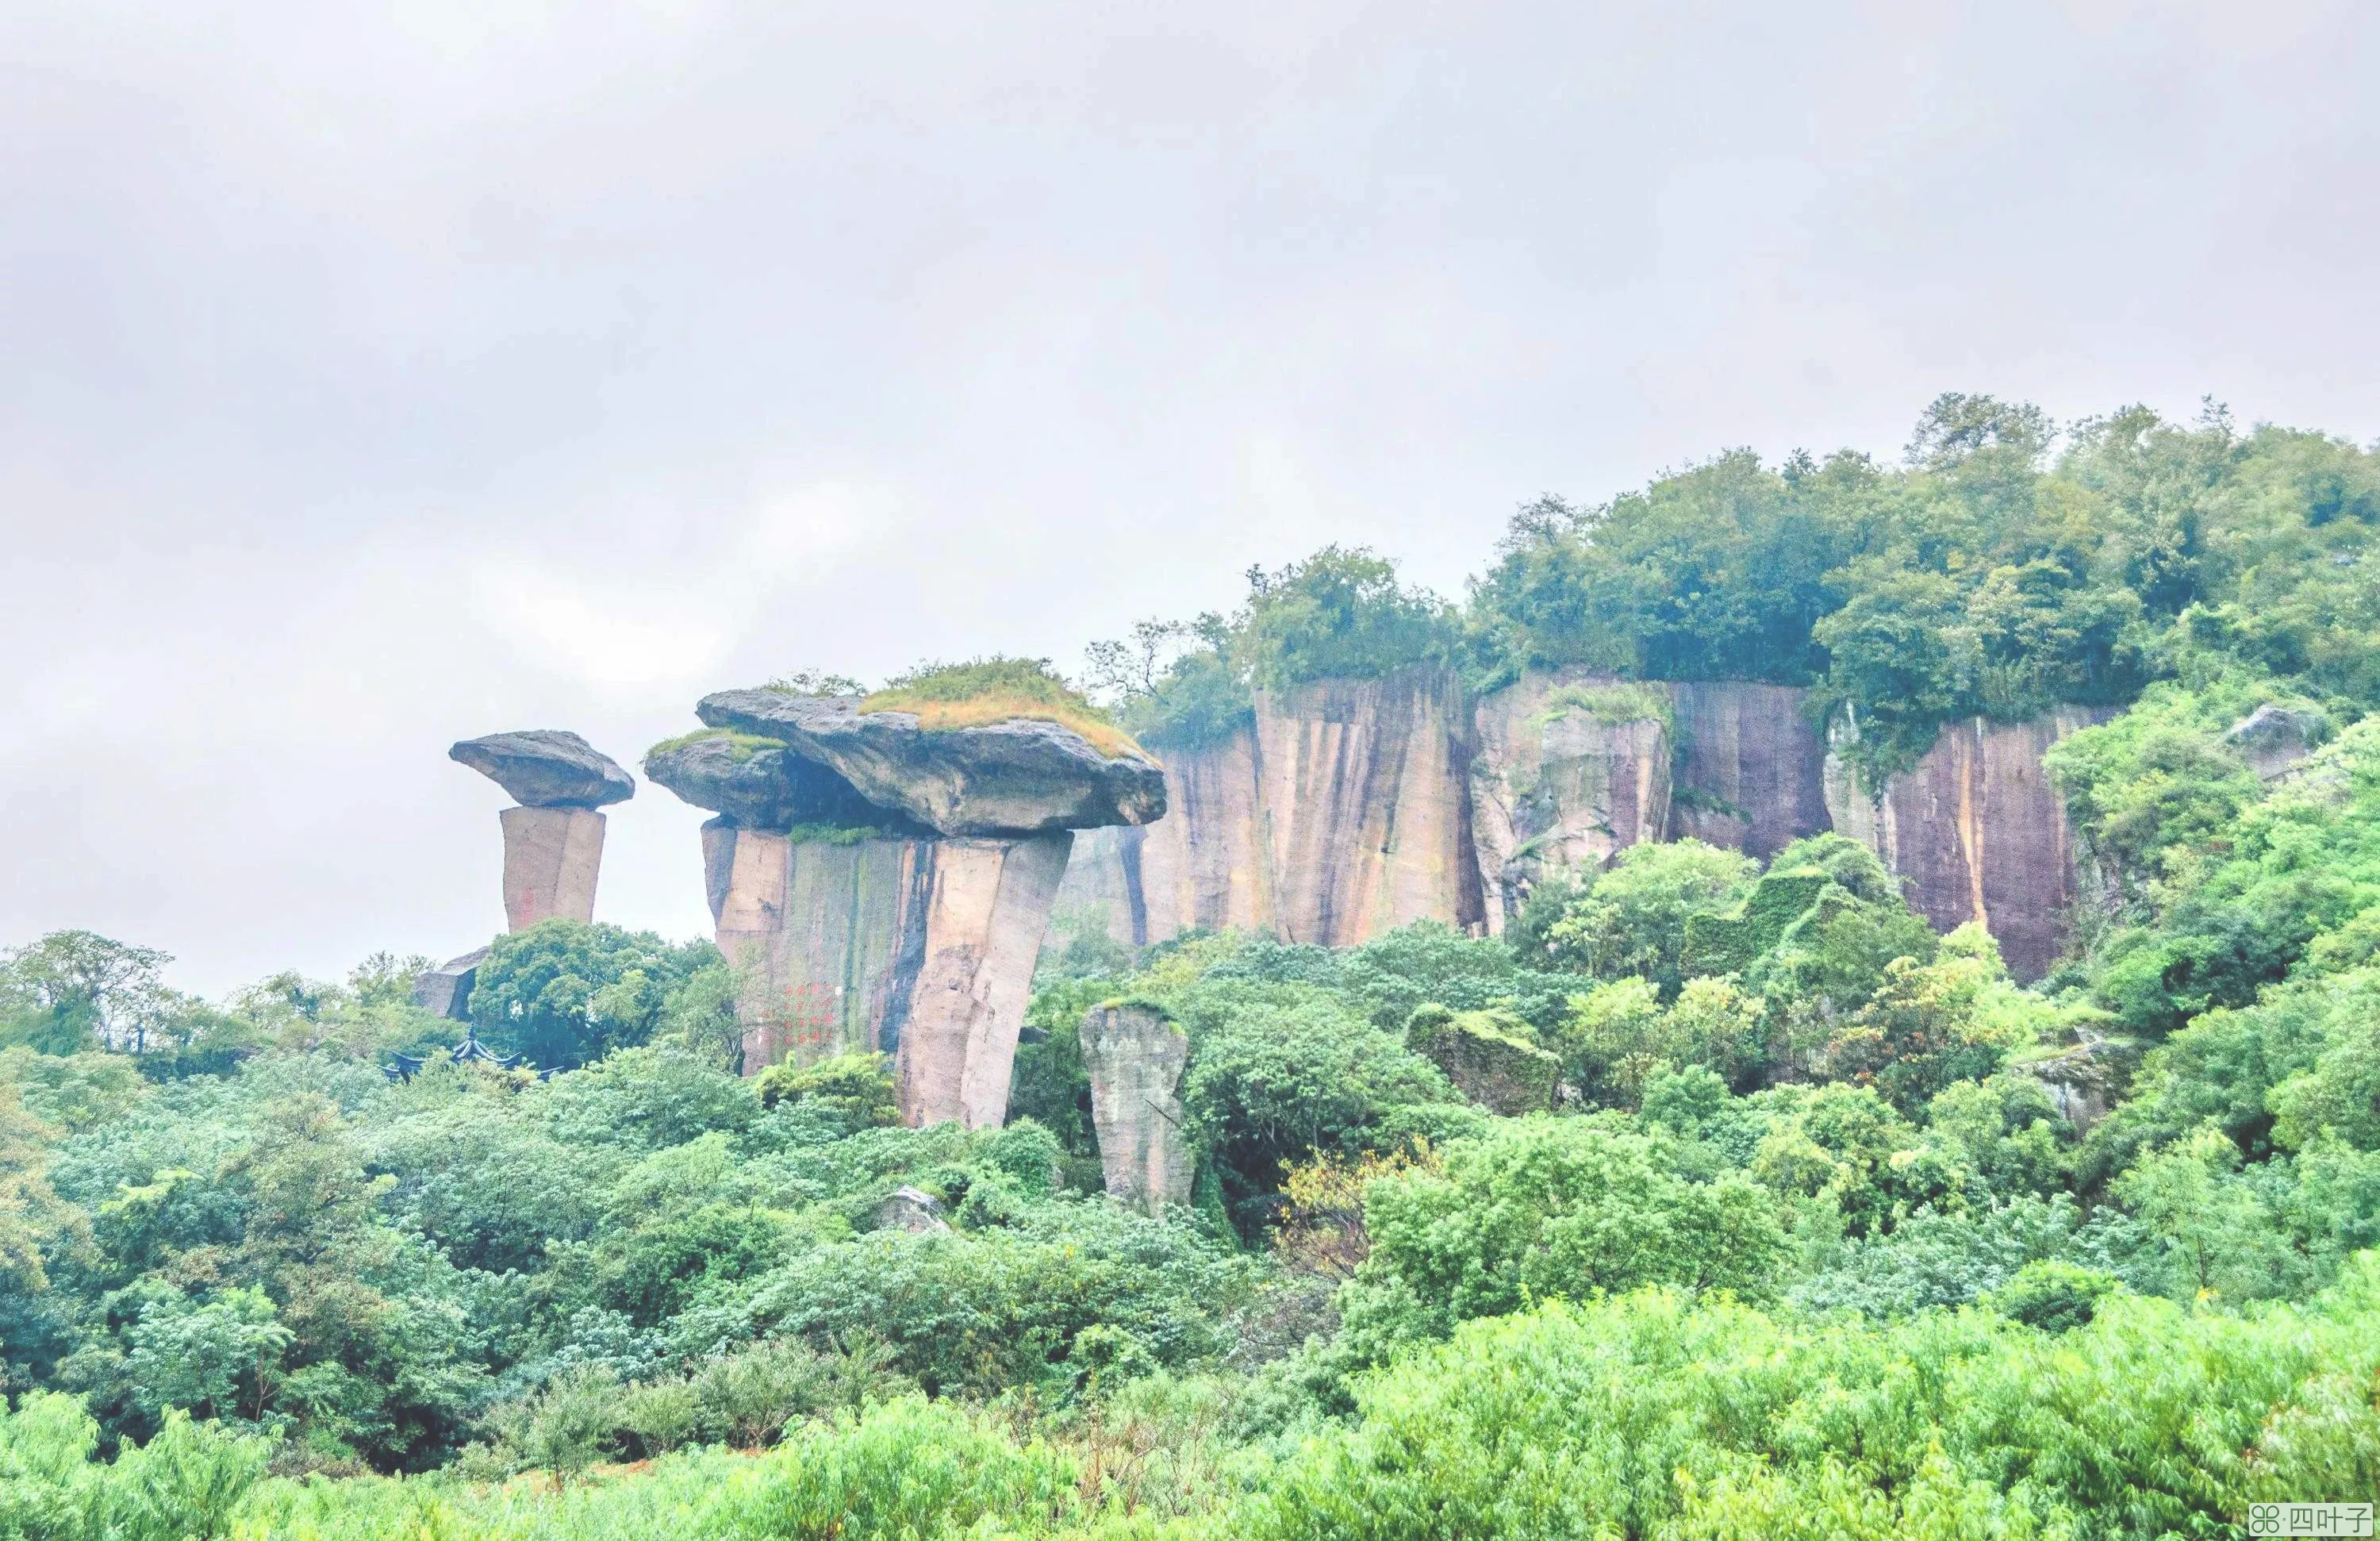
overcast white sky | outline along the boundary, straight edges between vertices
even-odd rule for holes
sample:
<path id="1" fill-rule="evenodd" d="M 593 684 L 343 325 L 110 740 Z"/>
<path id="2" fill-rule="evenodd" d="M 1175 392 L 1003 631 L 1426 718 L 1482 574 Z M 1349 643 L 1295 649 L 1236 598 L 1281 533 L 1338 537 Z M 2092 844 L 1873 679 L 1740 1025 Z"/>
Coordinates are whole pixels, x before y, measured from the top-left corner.
<path id="1" fill-rule="evenodd" d="M 2365 3 L 1871 5 L 906 4 L 0 0 L 0 945 L 77 926 L 173 951 L 181 985 L 215 993 L 285 965 L 334 976 L 375 947 L 452 954 L 499 928 L 497 788 L 443 758 L 453 738 L 517 727 L 571 727 L 629 765 L 706 691 L 808 665 L 877 677 L 925 657 L 1024 651 L 1075 664 L 1083 640 L 1237 600 L 1241 571 L 1338 540 L 1369 543 L 1452 593 L 1516 504 L 1547 490 L 1594 500 L 1725 446 L 1898 449 L 1923 402 L 1945 388 L 2025 396 L 2066 419 L 2139 399 L 2182 416 L 2211 392 L 2246 419 L 2380 435 L 2380 9 Z M 684 936 L 706 931 L 694 811 L 650 786 L 613 811 L 599 916 Z"/>

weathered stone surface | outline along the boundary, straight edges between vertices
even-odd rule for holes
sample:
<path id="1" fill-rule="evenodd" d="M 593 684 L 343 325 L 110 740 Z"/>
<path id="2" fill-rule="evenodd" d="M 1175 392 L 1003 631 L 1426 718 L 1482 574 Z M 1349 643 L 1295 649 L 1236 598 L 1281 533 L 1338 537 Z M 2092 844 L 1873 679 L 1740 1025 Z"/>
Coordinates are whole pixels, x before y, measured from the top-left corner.
<path id="1" fill-rule="evenodd" d="M 782 831 L 810 824 L 906 826 L 901 832 L 928 833 L 898 813 L 873 806 L 832 770 L 799 757 L 784 746 L 723 734 L 657 746 L 643 761 L 647 776 L 687 803 L 721 814 L 744 829 Z"/>
<path id="2" fill-rule="evenodd" d="M 1078 846 L 1078 871 L 1059 900 L 1060 908 L 1099 912 L 1116 939 L 1135 946 L 1165 940 L 1191 928 L 1262 929 L 1293 941 L 1350 946 L 1417 918 L 1475 926 L 1486 920 L 1478 859 L 1472 848 L 1469 716 L 1459 684 L 1449 671 L 1423 667 L 1376 680 L 1319 682 L 1257 695 L 1254 726 L 1216 745 L 1167 757 L 1167 815 L 1143 830 L 1098 831 Z"/>
<path id="3" fill-rule="evenodd" d="M 1013 1058 L 1037 956 L 1073 836 L 1062 831 L 1022 839 L 870 839 L 849 843 L 803 841 L 714 820 L 703 827 L 707 883 L 722 953 L 741 971 L 746 1073 L 790 1059 L 805 1063 L 836 1053 L 873 1050 L 895 1055 L 904 1119 L 917 1126 L 954 1120 L 977 1128 L 1004 1122 Z"/>
<path id="4" fill-rule="evenodd" d="M 1728 681 L 1673 683 L 1676 775 L 1670 808 L 1669 838 L 1696 838 L 1766 860 L 1792 841 L 1832 828 L 1826 789 L 1827 743 L 1804 710 L 1807 692 L 1800 687 Z"/>
<path id="5" fill-rule="evenodd" d="M 1178 1092 L 1189 1052 L 1188 1039 L 1156 1010 L 1128 1005 L 1094 1007 L 1085 1016 L 1079 1029 L 1081 1048 L 1091 1086 L 1094 1119 L 1107 1193 L 1119 1201 L 1157 1214 L 1169 1205 L 1188 1203 L 1195 1167 Z"/>
<path id="6" fill-rule="evenodd" d="M 1511 1116 L 1550 1108 L 1560 1068 L 1559 1057 L 1536 1046 L 1525 1024 L 1507 1013 L 1492 1010 L 1456 1013 L 1439 1006 L 1426 1006 L 1416 1011 L 1406 1030 L 1415 1049 L 1444 1071 L 1463 1097 L 1499 1115 Z"/>
<path id="7" fill-rule="evenodd" d="M 635 782 L 622 768 L 575 733 L 552 730 L 523 730 L 457 742 L 450 747 L 450 758 L 494 780 L 523 807 L 593 808 L 623 801 L 633 795 Z"/>
<path id="8" fill-rule="evenodd" d="M 2327 724 L 2320 713 L 2309 709 L 2292 709 L 2266 702 L 2229 729 L 2226 736 L 2264 782 L 2271 782 L 2286 774 L 2322 743 Z"/>
<path id="9" fill-rule="evenodd" d="M 2057 1055 L 2031 1062 L 2017 1067 L 2043 1085 L 2059 1116 L 2073 1123 L 2079 1133 L 2086 1133 L 2105 1116 L 2112 1102 L 2121 1096 L 2129 1078 L 2131 1056 L 2091 1029 L 2076 1029 L 2076 1045 Z"/>
<path id="10" fill-rule="evenodd" d="M 1317 682 L 1256 696 L 1256 764 L 1257 801 L 1272 892 L 1272 928 L 1287 941 L 1350 946 L 1415 919 L 1433 918 L 1467 926 L 1485 923 L 1485 905 L 1471 836 L 1468 715 L 1459 683 L 1450 670 L 1416 667 L 1377 680 Z"/>
<path id="11" fill-rule="evenodd" d="M 481 947 L 416 976 L 411 995 L 415 1005 L 452 1021 L 468 1019 L 469 996 L 476 980 L 476 969 L 488 954 L 489 949 Z"/>
<path id="12" fill-rule="evenodd" d="M 1046 721 L 1017 719 L 979 727 L 927 731 L 910 712 L 860 712 L 851 698 L 799 698 L 762 689 L 726 691 L 704 698 L 697 711 L 706 724 L 785 743 L 796 756 L 829 768 L 872 805 L 904 814 L 948 836 L 1009 834 L 1151 822 L 1165 811 L 1165 780 L 1156 762 L 1135 753 L 1111 758 L 1072 730 Z"/>
<path id="13" fill-rule="evenodd" d="M 877 1205 L 873 1217 L 875 1229 L 895 1231 L 916 1234 L 947 1232 L 950 1228 L 943 1217 L 943 1206 L 940 1200 L 917 1188 L 905 1185 L 896 1189 Z"/>
<path id="14" fill-rule="evenodd" d="M 1666 723 L 1659 716 L 1607 722 L 1584 706 L 1559 703 L 1558 692 L 1616 685 L 1612 677 L 1576 671 L 1555 673 L 1530 671 L 1514 684 L 1480 700 L 1475 708 L 1475 748 L 1471 763 L 1472 829 L 1491 934 L 1518 914 L 1531 886 L 1548 874 L 1600 867 L 1624 846 L 1663 838 L 1670 812 L 1671 756 Z"/>
<path id="15" fill-rule="evenodd" d="M 1949 724 L 1919 764 L 1894 778 L 1879 797 L 1857 786 L 1849 764 L 1830 756 L 1826 779 L 1834 829 L 1868 845 L 1907 885 L 1912 904 L 1942 932 L 1971 920 L 1981 921 L 1998 942 L 2013 977 L 2030 982 L 2045 974 L 2061 953 L 2076 889 L 2075 868 L 2062 799 L 2049 782 L 2041 758 L 2059 738 L 2109 716 L 2105 709 L 2065 707 L 2022 724 L 1996 724 L 1978 718 Z M 1846 717 L 1836 732 L 1846 739 L 1855 734 L 1855 718 Z"/>
<path id="16" fill-rule="evenodd" d="M 585 922 L 591 921 L 604 837 L 605 816 L 587 808 L 516 807 L 500 812 L 504 843 L 504 897 L 510 929 L 518 931 L 556 916 Z"/>
<path id="17" fill-rule="evenodd" d="M 1096 911 L 1116 940 L 1135 947 L 1169 939 L 1186 929 L 1271 929 L 1272 877 L 1257 806 L 1255 734 L 1245 728 L 1216 745 L 1164 752 L 1168 813 L 1148 826 L 1103 828 L 1080 833 L 1058 904 L 1060 912 Z"/>

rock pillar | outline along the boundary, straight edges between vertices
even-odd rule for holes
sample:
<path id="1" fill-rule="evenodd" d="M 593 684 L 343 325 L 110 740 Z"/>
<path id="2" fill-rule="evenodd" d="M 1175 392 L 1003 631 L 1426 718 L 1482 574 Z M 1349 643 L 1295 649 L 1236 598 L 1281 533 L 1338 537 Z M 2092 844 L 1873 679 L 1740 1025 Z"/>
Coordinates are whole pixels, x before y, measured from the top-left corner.
<path id="1" fill-rule="evenodd" d="M 1188 1039 L 1153 1009 L 1121 1005 L 1095 1007 L 1086 1014 L 1079 1030 L 1082 1051 L 1091 1085 L 1094 1119 L 1108 1194 L 1121 1202 L 1157 1214 L 1167 1205 L 1188 1203 L 1195 1168 L 1178 1091 L 1188 1056 Z"/>
<path id="2" fill-rule="evenodd" d="M 917 1126 L 956 1120 L 973 1127 L 995 1127 L 1004 1121 L 1013 1058 L 1038 951 L 1065 866 L 1071 837 L 1065 831 L 1015 840 L 915 838 L 803 841 L 712 820 L 703 830 L 708 885 L 722 953 L 737 971 L 747 1074 L 787 1060 L 807 1063 L 839 1053 L 873 1050 L 896 1056 L 904 1121 Z"/>
<path id="3" fill-rule="evenodd" d="M 591 920 L 605 831 L 605 816 L 589 808 L 514 807 L 500 813 L 504 843 L 504 899 L 510 930 L 520 931 L 556 916 L 585 922 Z"/>
<path id="4" fill-rule="evenodd" d="M 905 1122 L 920 1127 L 955 1120 L 971 1128 L 999 1127 L 1005 1120 L 1014 1050 L 1030 991 L 1033 969 L 1068 860 L 1073 833 L 1062 831 L 1021 840 L 956 839 L 936 842 L 933 874 L 926 902 L 923 958 L 910 990 L 898 1051 L 901 1105 Z"/>

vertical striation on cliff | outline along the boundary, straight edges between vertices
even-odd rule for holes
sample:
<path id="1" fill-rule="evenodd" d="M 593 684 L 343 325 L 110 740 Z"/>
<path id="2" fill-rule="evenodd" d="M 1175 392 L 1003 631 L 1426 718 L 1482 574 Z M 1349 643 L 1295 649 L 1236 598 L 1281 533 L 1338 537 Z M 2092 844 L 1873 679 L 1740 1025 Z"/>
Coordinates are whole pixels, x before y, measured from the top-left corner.
<path id="1" fill-rule="evenodd" d="M 1637 843 L 1662 839 L 1671 809 L 1671 748 L 1665 714 L 1624 715 L 1658 698 L 1658 686 L 1623 686 L 1611 676 L 1578 671 L 1529 671 L 1511 686 L 1479 699 L 1473 712 L 1475 738 L 1470 778 L 1473 838 L 1489 932 L 1498 934 L 1520 908 L 1530 888 L 1546 876 L 1574 869 L 1599 868 L 1620 850 Z M 1612 695 L 1612 708 L 1595 699 L 1599 691 Z"/>
<path id="2" fill-rule="evenodd" d="M 1766 860 L 1791 842 L 1832 828 L 1826 794 L 1826 743 L 1805 710 L 1807 691 L 1800 687 L 1732 681 L 1688 681 L 1671 685 L 1677 739 L 1677 765 L 1668 838 L 1695 838 Z"/>
<path id="3" fill-rule="evenodd" d="M 1415 919 L 1435 918 L 1464 925 L 1485 921 L 1475 857 L 1472 854 L 1468 767 L 1470 736 L 1461 684 L 1449 669 L 1414 668 L 1374 680 L 1318 682 L 1257 694 L 1255 768 L 1265 857 L 1270 872 L 1274 928 L 1285 940 L 1330 946 L 1353 945 Z"/>
<path id="4" fill-rule="evenodd" d="M 2075 865 L 2062 799 L 2049 782 L 2042 757 L 2060 737 L 2111 716 L 2106 709 L 2065 707 L 2020 724 L 1972 719 L 1946 725 L 1931 749 L 1911 770 L 1893 776 L 1879 795 L 1861 786 L 1840 755 L 1829 756 L 1826 786 L 1835 828 L 1865 844 L 1905 881 L 1912 904 L 1939 930 L 1979 920 L 1994 937 L 2013 976 L 2028 982 L 2046 973 L 2063 947 L 2069 912 L 2076 897 Z M 1835 728 L 1840 741 L 1856 738 L 1856 719 L 1847 714 Z"/>

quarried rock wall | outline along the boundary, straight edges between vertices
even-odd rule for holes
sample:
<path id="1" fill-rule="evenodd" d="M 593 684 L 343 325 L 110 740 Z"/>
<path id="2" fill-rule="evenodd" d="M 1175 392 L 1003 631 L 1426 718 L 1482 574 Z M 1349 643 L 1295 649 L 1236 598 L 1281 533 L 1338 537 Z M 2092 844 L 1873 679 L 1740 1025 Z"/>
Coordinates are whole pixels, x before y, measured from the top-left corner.
<path id="1" fill-rule="evenodd" d="M 1579 671 L 1529 672 L 1510 686 L 1481 698 L 1474 711 L 1475 747 L 1470 765 L 1472 831 L 1489 932 L 1497 933 L 1518 913 L 1531 886 L 1545 877 L 1569 870 L 1598 868 L 1629 844 L 1662 839 L 1671 816 L 1671 748 L 1666 722 L 1658 716 L 1607 721 L 1585 705 L 1560 703 L 1560 692 L 1615 686 L 1613 677 Z"/>
<path id="2" fill-rule="evenodd" d="M 1893 776 L 1879 796 L 1859 786 L 1850 766 L 1840 755 L 1828 758 L 1828 798 L 1835 829 L 1868 845 L 1906 883 L 1911 903 L 1939 930 L 1978 920 L 1992 933 L 2012 974 L 2021 980 L 2039 978 L 2054 964 L 2064 944 L 2068 913 L 2076 897 L 2075 866 L 2063 805 L 2043 765 L 2044 753 L 2063 736 L 2112 716 L 2107 709 L 2064 707 L 2023 723 L 1995 723 L 1975 718 L 1946 725 L 1931 749 L 1911 770 Z M 1847 741 L 1856 734 L 1856 719 L 1847 717 L 1836 731 Z"/>
<path id="3" fill-rule="evenodd" d="M 1825 781 L 1826 743 L 1805 710 L 1807 693 L 1803 687 L 1730 681 L 1672 683 L 1677 762 L 1668 839 L 1696 838 L 1766 860 L 1791 841 L 1831 829 Z"/>
<path id="4" fill-rule="evenodd" d="M 1450 671 L 1425 667 L 1374 680 L 1321 682 L 1257 694 L 1253 724 L 1220 743 L 1166 755 L 1166 817 L 1142 827 L 1100 829 L 1083 835 L 1057 906 L 1061 912 L 1092 911 L 1118 940 L 1138 947 L 1194 928 L 1262 929 L 1290 940 L 1343 947 L 1419 917 L 1468 925 L 1485 920 L 1477 860 L 1471 848 L 1470 729 L 1461 686 Z"/>
<path id="5" fill-rule="evenodd" d="M 1256 765 L 1264 850 L 1270 868 L 1274 928 L 1286 941 L 1350 946 L 1416 919 L 1434 918 L 1465 926 L 1486 918 L 1472 834 L 1468 769 L 1470 730 L 1461 685 L 1450 670 L 1419 667 L 1376 680 L 1317 682 L 1256 696 Z"/>

